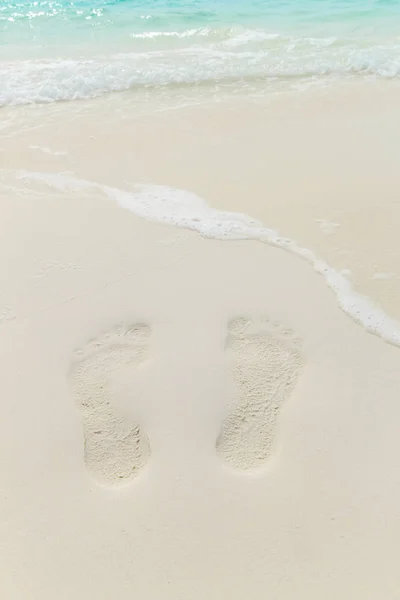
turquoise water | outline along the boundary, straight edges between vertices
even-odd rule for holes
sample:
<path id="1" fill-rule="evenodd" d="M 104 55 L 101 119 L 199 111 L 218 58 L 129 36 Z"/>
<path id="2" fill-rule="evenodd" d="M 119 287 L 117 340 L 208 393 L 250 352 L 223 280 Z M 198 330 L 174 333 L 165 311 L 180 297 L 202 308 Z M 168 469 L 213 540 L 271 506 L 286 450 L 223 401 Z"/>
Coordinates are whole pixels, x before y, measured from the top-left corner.
<path id="1" fill-rule="evenodd" d="M 0 105 L 76 99 L 97 96 L 113 92 L 155 86 L 237 85 L 251 87 L 255 82 L 269 90 L 275 81 L 290 80 L 302 83 L 353 77 L 400 78 L 400 0 L 204 0 L 59 0 L 0 0 Z"/>

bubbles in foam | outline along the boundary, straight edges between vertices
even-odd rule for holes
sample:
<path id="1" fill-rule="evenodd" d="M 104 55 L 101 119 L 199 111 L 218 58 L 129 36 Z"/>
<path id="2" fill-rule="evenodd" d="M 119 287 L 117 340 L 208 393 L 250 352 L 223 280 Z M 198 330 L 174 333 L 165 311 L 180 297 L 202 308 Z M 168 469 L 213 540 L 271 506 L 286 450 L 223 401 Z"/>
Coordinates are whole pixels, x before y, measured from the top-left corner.
<path id="1" fill-rule="evenodd" d="M 263 224 L 244 214 L 232 212 L 219 211 L 210 207 L 205 200 L 189 192 L 156 185 L 138 186 L 131 192 L 66 175 L 59 175 L 24 172 L 19 177 L 45 183 L 60 192 L 99 192 L 126 209 L 145 219 L 195 231 L 205 237 L 223 240 L 257 240 L 281 248 L 298 256 L 310 263 L 318 274 L 323 276 L 327 284 L 335 294 L 341 309 L 369 332 L 377 335 L 387 342 L 400 346 L 400 323 L 391 318 L 368 298 L 356 292 L 344 271 L 338 272 L 327 263 L 316 257 L 311 250 L 301 247 L 294 241 L 280 236 L 278 232 L 267 228 Z"/>
<path id="2" fill-rule="evenodd" d="M 136 48 L 123 47 L 117 54 L 114 46 L 104 50 L 105 55 L 94 54 L 88 57 L 62 58 L 55 60 L 49 57 L 25 60 L 0 61 L 0 106 L 35 103 L 45 103 L 98 97 L 105 94 L 152 86 L 194 86 L 198 84 L 226 85 L 248 90 L 257 90 L 261 82 L 275 85 L 264 86 L 264 91 L 282 83 L 298 88 L 300 82 L 307 86 L 316 81 L 332 81 L 342 77 L 371 77 L 396 78 L 400 75 L 399 40 L 394 38 L 384 44 L 373 41 L 365 47 L 359 42 L 333 38 L 296 37 L 255 30 L 195 28 L 182 31 L 155 31 L 132 33 L 130 37 Z"/>

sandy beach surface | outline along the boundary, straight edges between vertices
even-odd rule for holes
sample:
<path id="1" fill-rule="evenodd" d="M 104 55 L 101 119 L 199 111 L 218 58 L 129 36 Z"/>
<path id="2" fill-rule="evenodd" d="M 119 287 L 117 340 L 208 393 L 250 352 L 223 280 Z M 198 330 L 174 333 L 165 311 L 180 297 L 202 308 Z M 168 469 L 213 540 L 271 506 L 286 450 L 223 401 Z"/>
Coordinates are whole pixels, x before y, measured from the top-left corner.
<path id="1" fill-rule="evenodd" d="M 262 98 L 164 105 L 151 98 L 131 106 L 129 94 L 83 102 L 2 109 L 0 148 L 0 400 L 2 417 L 0 421 L 0 596 L 8 600 L 213 599 L 399 600 L 400 596 L 400 435 L 400 336 L 400 272 L 398 226 L 400 221 L 399 118 L 400 89 L 395 83 L 378 82 Z M 314 270 L 310 254 L 333 270 Z M 263 228 L 280 232 L 273 245 Z"/>

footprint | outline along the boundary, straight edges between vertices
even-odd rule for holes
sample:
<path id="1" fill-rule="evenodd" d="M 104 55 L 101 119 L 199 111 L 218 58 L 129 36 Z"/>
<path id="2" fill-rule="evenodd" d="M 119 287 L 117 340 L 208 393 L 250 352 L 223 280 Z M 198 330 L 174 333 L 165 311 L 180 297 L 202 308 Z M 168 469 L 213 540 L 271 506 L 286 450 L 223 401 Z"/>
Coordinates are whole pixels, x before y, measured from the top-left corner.
<path id="1" fill-rule="evenodd" d="M 260 466 L 273 454 L 276 438 L 277 421 L 283 404 L 290 396 L 297 382 L 302 369 L 302 345 L 300 340 L 296 338 L 291 330 L 283 329 L 279 324 L 273 323 L 267 319 L 262 319 L 257 323 L 241 318 L 230 322 L 226 348 L 229 366 L 229 376 L 234 386 L 236 394 L 236 401 L 232 410 L 223 423 L 216 444 L 217 451 L 223 460 L 237 469 L 248 470 Z"/>
<path id="2" fill-rule="evenodd" d="M 147 356 L 150 328 L 146 325 L 139 324 L 129 327 L 119 326 L 98 337 L 79 350 L 75 352 L 69 378 L 75 400 L 82 413 L 84 437 L 84 457 L 86 466 L 99 483 L 113 485 L 127 482 L 144 466 L 150 455 L 150 448 L 148 440 L 137 423 L 133 422 L 119 411 L 113 402 L 113 384 L 123 370 L 137 367 Z"/>

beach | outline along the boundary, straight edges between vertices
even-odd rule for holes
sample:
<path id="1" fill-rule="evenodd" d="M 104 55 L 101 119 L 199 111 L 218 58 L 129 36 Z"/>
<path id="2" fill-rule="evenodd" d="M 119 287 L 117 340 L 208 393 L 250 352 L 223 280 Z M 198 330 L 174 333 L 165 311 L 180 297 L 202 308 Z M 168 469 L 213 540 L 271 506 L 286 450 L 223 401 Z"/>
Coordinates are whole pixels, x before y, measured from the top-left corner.
<path id="1" fill-rule="evenodd" d="M 258 80 L 249 89 L 199 85 L 127 89 L 75 98 L 6 102 L 0 107 L 0 408 L 0 594 L 10 600 L 205 599 L 278 598 L 284 600 L 398 600 L 400 592 L 400 484 L 398 423 L 400 419 L 400 247 L 397 234 L 400 217 L 398 79 L 374 76 L 295 88 L 286 82 L 272 91 Z M 6 89 L 22 99 L 19 83 Z M 168 36 L 174 45 L 187 37 Z"/>

